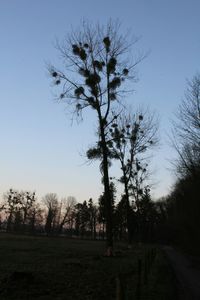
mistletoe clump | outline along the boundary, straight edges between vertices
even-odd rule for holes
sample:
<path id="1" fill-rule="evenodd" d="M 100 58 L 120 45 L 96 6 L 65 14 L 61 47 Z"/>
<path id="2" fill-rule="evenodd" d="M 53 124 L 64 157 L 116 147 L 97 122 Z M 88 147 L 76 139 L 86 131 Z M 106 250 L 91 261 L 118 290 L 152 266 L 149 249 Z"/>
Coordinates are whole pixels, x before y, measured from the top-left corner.
<path id="1" fill-rule="evenodd" d="M 120 77 L 114 77 L 110 83 L 109 86 L 111 90 L 116 90 L 117 87 L 120 87 L 121 83 L 121 81 Z"/>
<path id="2" fill-rule="evenodd" d="M 79 56 L 81 60 L 85 61 L 87 59 L 87 55 L 85 49 L 80 45 L 79 47 L 77 44 L 73 44 L 72 46 L 72 50 L 73 54 Z"/>
<path id="3" fill-rule="evenodd" d="M 115 73 L 117 62 L 116 58 L 112 57 L 112 59 L 111 57 L 107 65 L 107 71 L 110 75 L 111 74 Z"/>
<path id="4" fill-rule="evenodd" d="M 105 44 L 105 46 L 107 54 L 110 50 L 110 48 L 111 42 L 109 37 L 105 37 L 103 40 L 104 46 Z"/>
<path id="5" fill-rule="evenodd" d="M 84 94 L 84 88 L 83 87 L 79 87 L 75 89 L 74 92 L 75 95 L 77 99 L 80 98 L 81 95 Z"/>

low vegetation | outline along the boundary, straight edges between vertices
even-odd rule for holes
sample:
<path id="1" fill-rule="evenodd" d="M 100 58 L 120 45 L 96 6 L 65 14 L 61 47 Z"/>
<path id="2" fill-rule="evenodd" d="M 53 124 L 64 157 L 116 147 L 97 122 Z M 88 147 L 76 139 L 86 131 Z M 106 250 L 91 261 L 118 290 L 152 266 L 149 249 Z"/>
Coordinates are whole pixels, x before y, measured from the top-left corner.
<path id="1" fill-rule="evenodd" d="M 174 299 L 174 292 L 172 282 L 172 275 L 161 251 L 152 246 L 136 245 L 131 249 L 127 249 L 122 243 L 116 246 L 115 257 L 109 258 L 102 256 L 106 244 L 100 241 L 95 241 L 72 239 L 54 237 L 41 237 L 21 236 L 1 233 L 0 240 L 1 245 L 0 252 L 1 261 L 0 266 L 0 297 L 2 300 L 45 299 L 69 299 L 140 299 Z M 140 281 L 138 278 L 138 261 L 141 261 L 141 270 Z M 124 293 L 127 298 L 122 298 Z"/>

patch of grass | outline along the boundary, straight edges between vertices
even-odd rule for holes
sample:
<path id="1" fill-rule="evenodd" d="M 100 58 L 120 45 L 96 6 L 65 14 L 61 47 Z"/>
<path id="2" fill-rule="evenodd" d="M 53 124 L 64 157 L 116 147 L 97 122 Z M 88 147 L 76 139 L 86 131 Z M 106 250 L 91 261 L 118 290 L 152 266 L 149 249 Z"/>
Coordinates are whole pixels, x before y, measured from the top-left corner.
<path id="1" fill-rule="evenodd" d="M 23 300 L 28 299 L 47 300 L 77 300 L 75 299 L 85 300 L 116 299 L 116 278 L 121 274 L 126 286 L 126 299 L 134 299 L 135 295 L 137 279 L 137 262 L 138 257 L 143 258 L 145 253 L 151 246 L 135 246 L 129 251 L 123 243 L 116 246 L 116 256 L 112 258 L 107 258 L 103 256 L 105 246 L 104 242 L 98 241 L 74 240 L 65 238 L 17 236 L 13 235 L 1 234 L 0 237 L 0 300 Z M 142 285 L 141 299 L 157 300 L 168 299 L 172 300 L 173 298 L 169 292 L 171 284 L 170 279 L 166 272 L 170 272 L 164 258 L 159 250 L 156 257 L 149 276 L 148 287 Z M 168 298 L 164 298 L 163 295 L 168 295 Z"/>

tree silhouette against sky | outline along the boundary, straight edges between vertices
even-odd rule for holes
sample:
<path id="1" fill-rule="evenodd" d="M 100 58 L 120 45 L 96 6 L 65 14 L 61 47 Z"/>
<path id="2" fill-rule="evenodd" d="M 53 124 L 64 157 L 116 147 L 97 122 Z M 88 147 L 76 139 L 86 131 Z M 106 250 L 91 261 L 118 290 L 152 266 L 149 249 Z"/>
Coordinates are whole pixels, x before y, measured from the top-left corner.
<path id="1" fill-rule="evenodd" d="M 57 47 L 63 59 L 64 70 L 57 69 L 54 65 L 49 67 L 50 74 L 53 78 L 55 85 L 60 86 L 58 99 L 73 107 L 73 112 L 82 117 L 82 111 L 87 108 L 92 109 L 96 114 L 98 127 L 97 131 L 98 135 L 97 145 L 100 150 L 101 169 L 103 178 L 104 192 L 106 207 L 106 226 L 107 248 L 106 255 L 112 256 L 113 251 L 112 206 L 110 192 L 109 165 L 109 150 L 107 137 L 109 130 L 118 117 L 114 112 L 116 107 L 120 103 L 128 88 L 126 84 L 127 79 L 135 80 L 134 73 L 135 67 L 143 57 L 132 63 L 128 56 L 130 48 L 137 40 L 129 44 L 125 36 L 120 34 L 120 25 L 111 21 L 104 27 L 83 22 L 80 28 L 77 32 L 72 32 L 62 44 L 58 43 Z M 87 153 L 89 158 L 91 153 Z"/>

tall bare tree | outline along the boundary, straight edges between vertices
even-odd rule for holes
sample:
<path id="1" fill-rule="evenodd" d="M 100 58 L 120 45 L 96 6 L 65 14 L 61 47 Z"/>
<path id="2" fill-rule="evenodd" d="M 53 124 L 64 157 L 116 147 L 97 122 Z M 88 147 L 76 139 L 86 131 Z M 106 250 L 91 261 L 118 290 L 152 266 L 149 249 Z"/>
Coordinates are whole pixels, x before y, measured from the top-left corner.
<path id="1" fill-rule="evenodd" d="M 60 204 L 59 221 L 59 233 L 62 233 L 63 226 L 68 223 L 70 223 L 70 222 L 72 215 L 74 209 L 77 202 L 75 197 L 71 196 L 68 196 L 66 200 L 66 198 L 62 199 Z"/>
<path id="2" fill-rule="evenodd" d="M 111 113 L 115 105 L 119 103 L 120 97 L 123 95 L 126 88 L 125 83 L 126 79 L 134 79 L 133 72 L 136 66 L 143 57 L 132 63 L 127 54 L 130 46 L 135 43 L 128 44 L 125 35 L 120 33 L 120 29 L 118 23 L 109 22 L 106 27 L 91 24 L 84 22 L 77 32 L 72 32 L 68 38 L 61 44 L 56 45 L 62 56 L 65 68 L 62 71 L 54 66 L 49 67 L 50 73 L 54 80 L 55 85 L 61 86 L 58 98 L 74 108 L 73 112 L 80 116 L 82 111 L 87 108 L 92 109 L 96 115 L 98 127 L 98 144 L 101 150 L 101 167 L 103 175 L 104 193 L 106 205 L 106 228 L 107 246 L 106 255 L 112 256 L 113 252 L 113 242 L 112 209 L 110 192 L 109 171 L 109 164 L 108 160 L 109 150 L 107 143 L 107 134 L 116 116 L 112 117 Z M 135 38 L 134 42 L 138 41 Z"/>
<path id="3" fill-rule="evenodd" d="M 184 98 L 179 106 L 178 111 L 176 114 L 176 121 L 173 122 L 173 145 L 176 150 L 178 154 L 178 158 L 175 163 L 179 175 L 181 174 L 194 173 L 196 169 L 196 166 L 200 164 L 200 74 L 196 74 L 191 81 L 188 81 L 188 83 Z"/>
<path id="4" fill-rule="evenodd" d="M 59 204 L 57 196 L 55 193 L 47 193 L 42 200 L 45 206 L 46 206 L 47 212 L 46 216 L 45 229 L 47 234 L 51 234 L 53 230 L 55 230 L 56 221 L 57 213 L 58 215 Z"/>

